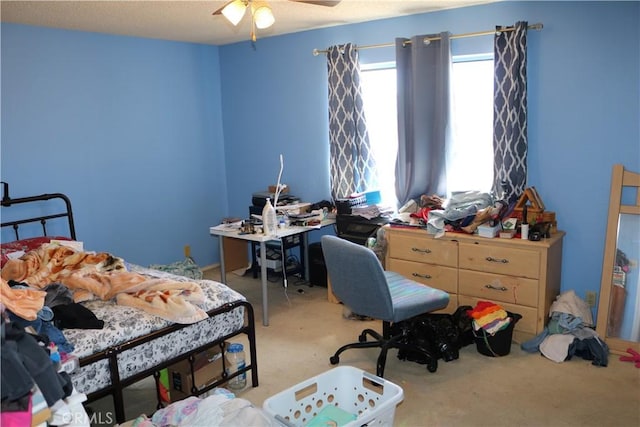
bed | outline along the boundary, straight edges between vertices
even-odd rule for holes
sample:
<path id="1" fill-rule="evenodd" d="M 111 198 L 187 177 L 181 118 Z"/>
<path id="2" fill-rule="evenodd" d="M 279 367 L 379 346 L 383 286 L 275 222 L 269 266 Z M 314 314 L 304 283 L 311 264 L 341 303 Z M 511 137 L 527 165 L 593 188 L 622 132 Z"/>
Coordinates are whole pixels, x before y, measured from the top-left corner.
<path id="1" fill-rule="evenodd" d="M 205 314 L 200 320 L 189 323 L 175 323 L 133 306 L 117 304 L 116 299 L 106 300 L 94 299 L 81 303 L 105 323 L 103 329 L 63 329 L 64 336 L 74 347 L 73 354 L 79 358 L 79 368 L 70 374 L 75 388 L 88 396 L 88 403 L 109 395 L 113 398 L 116 422 L 121 423 L 126 420 L 123 395 L 124 388 L 152 375 L 158 384 L 161 370 L 181 361 L 189 360 L 192 377 L 194 372 L 193 362 L 196 354 L 217 347 L 222 351 L 224 343 L 235 337 L 244 337 L 248 341 L 247 360 L 244 368 L 232 374 L 226 374 L 224 357 L 221 378 L 203 388 L 197 389 L 191 384 L 191 395 L 197 396 L 223 385 L 231 378 L 244 373 L 250 373 L 252 387 L 258 387 L 257 357 L 253 308 L 242 295 L 221 283 L 209 280 L 197 280 L 126 263 L 127 270 L 132 274 L 143 276 L 151 281 L 168 281 L 180 285 L 184 282 L 197 283 L 203 294 L 197 308 Z M 18 198 L 10 198 L 7 183 L 3 183 L 3 194 L 1 203 L 3 223 L 2 266 L 7 267 L 8 257 L 17 258 L 21 251 L 30 254 L 53 239 L 77 240 L 71 203 L 66 195 L 57 193 Z M 55 221 L 65 222 L 68 229 L 66 235 L 49 236 L 49 226 Z M 20 213 L 27 212 L 26 217 L 17 219 L 12 215 L 6 215 L 9 209 L 21 204 Z M 20 234 L 24 228 L 30 231 L 39 223 L 39 236 L 26 238 Z M 55 208 L 28 209 L 34 205 L 41 206 L 50 202 Z M 163 406 L 159 387 L 157 387 L 158 408 Z M 7 233 L 9 229 L 13 229 L 10 242 Z M 54 210 L 63 205 L 62 211 Z M 58 222 L 56 230 L 61 229 Z"/>

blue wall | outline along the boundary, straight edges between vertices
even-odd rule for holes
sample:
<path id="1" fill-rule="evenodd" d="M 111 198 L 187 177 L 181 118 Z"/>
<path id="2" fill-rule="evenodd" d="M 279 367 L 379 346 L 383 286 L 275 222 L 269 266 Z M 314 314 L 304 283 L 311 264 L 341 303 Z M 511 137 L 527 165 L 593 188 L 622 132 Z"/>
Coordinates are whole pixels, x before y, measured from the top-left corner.
<path id="1" fill-rule="evenodd" d="M 228 211 L 220 98 L 220 69 L 217 47 L 2 24 L 2 87 L 1 180 L 9 182 L 12 198 L 52 192 L 65 192 L 72 200 L 78 236 L 88 249 L 109 251 L 141 264 L 164 263 L 182 259 L 184 245 L 190 244 L 201 261 L 211 262 L 215 256 L 207 228 Z"/>
<path id="2" fill-rule="evenodd" d="M 492 4 L 259 39 L 254 47 L 248 42 L 216 47 L 2 24 L 2 179 L 12 183 L 12 197 L 59 190 L 70 194 L 75 205 L 79 236 L 92 248 L 112 251 L 140 264 L 167 262 L 182 258 L 182 245 L 190 244 L 198 264 L 205 265 L 219 261 L 216 243 L 206 229 L 226 215 L 246 216 L 251 194 L 276 181 L 281 152 L 285 159 L 284 181 L 293 193 L 312 203 L 329 197 L 326 63 L 323 55 L 313 57 L 312 50 L 348 42 L 365 45 L 393 42 L 394 38 L 447 31 L 455 34 L 485 30 L 523 20 L 544 23 L 544 30 L 528 32 L 529 82 L 529 185 L 534 185 L 567 234 L 564 247 L 563 290 L 574 289 L 580 294 L 599 288 L 612 164 L 621 163 L 631 170 L 640 171 L 640 2 L 500 2 Z M 491 36 L 454 40 L 454 55 L 492 51 Z M 361 50 L 362 63 L 393 60 L 393 48 Z"/>

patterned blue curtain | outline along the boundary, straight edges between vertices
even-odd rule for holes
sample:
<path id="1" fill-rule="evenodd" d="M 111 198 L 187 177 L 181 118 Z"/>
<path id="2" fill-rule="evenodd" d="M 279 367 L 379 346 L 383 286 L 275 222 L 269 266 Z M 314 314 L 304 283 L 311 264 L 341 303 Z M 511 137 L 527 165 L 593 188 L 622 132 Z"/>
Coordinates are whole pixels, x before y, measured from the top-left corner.
<path id="1" fill-rule="evenodd" d="M 507 199 L 511 202 L 516 201 L 526 188 L 527 174 L 527 66 L 526 44 L 527 38 L 527 22 L 516 22 L 513 31 L 503 31 L 497 26 L 494 41 L 494 142 L 494 181 L 492 190 L 494 194 L 500 194 L 504 183 L 506 184 Z"/>
<path id="2" fill-rule="evenodd" d="M 331 180 L 331 190 L 333 199 L 349 197 L 352 193 L 366 191 L 376 187 L 375 162 L 371 151 L 363 106 L 362 92 L 360 80 L 359 58 L 356 46 L 348 44 L 329 47 L 327 55 L 329 99 L 330 172 Z"/>
<path id="3" fill-rule="evenodd" d="M 403 205 L 411 199 L 419 199 L 422 194 L 446 195 L 446 157 L 451 138 L 451 113 L 450 86 L 451 62 L 450 33 L 444 32 L 439 34 L 414 36 L 410 40 L 399 38 L 395 40 L 396 50 L 398 129 L 398 154 L 396 162 L 396 193 L 399 204 Z M 436 39 L 425 44 L 425 38 Z"/>

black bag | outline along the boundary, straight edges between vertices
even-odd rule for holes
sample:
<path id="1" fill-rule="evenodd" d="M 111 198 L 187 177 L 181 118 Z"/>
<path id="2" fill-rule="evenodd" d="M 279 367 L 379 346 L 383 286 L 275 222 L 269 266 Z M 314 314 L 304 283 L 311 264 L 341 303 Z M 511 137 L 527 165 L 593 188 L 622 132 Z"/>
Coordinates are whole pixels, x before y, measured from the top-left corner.
<path id="1" fill-rule="evenodd" d="M 407 342 L 423 348 L 428 351 L 435 357 L 448 362 L 459 358 L 459 349 L 474 342 L 472 331 L 471 319 L 466 312 L 473 308 L 469 306 L 461 306 L 452 314 L 429 313 L 417 316 L 402 322 L 395 323 L 392 328 L 392 335 L 406 329 L 406 338 Z M 422 353 L 401 348 L 398 353 L 398 359 L 413 361 L 424 365 L 429 362 Z"/>

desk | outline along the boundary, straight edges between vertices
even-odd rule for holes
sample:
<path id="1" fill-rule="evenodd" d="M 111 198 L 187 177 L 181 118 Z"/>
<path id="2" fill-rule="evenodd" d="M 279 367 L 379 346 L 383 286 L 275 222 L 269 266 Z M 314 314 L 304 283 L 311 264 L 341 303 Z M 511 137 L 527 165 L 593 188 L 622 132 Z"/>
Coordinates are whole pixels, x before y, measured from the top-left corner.
<path id="1" fill-rule="evenodd" d="M 267 275 L 266 242 L 271 241 L 281 242 L 280 238 L 301 234 L 302 236 L 305 259 L 308 259 L 308 248 L 307 233 L 335 223 L 335 219 L 324 219 L 320 226 L 310 226 L 306 227 L 298 226 L 292 226 L 278 229 L 276 236 L 266 236 L 262 234 L 240 234 L 238 230 L 229 227 L 225 225 L 210 227 L 210 234 L 219 237 L 221 280 L 222 284 L 226 284 L 226 268 L 224 260 L 224 246 L 222 237 L 226 237 L 243 240 L 250 242 L 255 242 L 260 244 L 262 294 L 263 320 L 263 325 L 268 327 L 268 303 L 267 288 L 268 284 Z M 309 279 L 308 261 L 305 265 L 305 280 Z M 283 271 L 286 271 L 286 266 L 283 266 Z"/>

